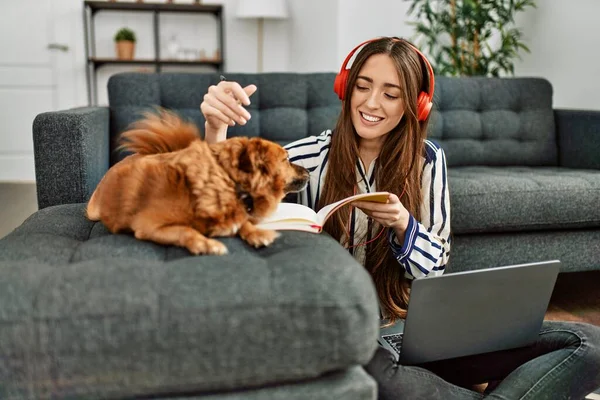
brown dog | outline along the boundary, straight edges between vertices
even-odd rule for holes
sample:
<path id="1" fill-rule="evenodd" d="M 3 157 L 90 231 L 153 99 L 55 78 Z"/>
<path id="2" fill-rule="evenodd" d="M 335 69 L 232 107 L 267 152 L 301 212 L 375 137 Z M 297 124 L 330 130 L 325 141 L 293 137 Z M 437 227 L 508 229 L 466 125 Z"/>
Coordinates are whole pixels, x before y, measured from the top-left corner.
<path id="1" fill-rule="evenodd" d="M 193 254 L 224 254 L 228 251 L 224 244 L 209 237 L 238 235 L 253 247 L 270 245 L 278 235 L 275 231 L 258 229 L 254 225 L 272 213 L 287 193 L 300 191 L 307 185 L 309 175 L 307 170 L 288 161 L 287 152 L 278 144 L 259 138 L 236 137 L 211 145 L 200 139 L 198 130 L 193 123 L 185 122 L 172 113 L 160 109 L 159 114 L 148 114 L 122 134 L 120 147 L 133 153 L 111 167 L 96 188 L 87 206 L 87 216 L 90 220 L 101 221 L 113 233 L 124 231 L 133 232 L 138 239 L 185 247 Z"/>

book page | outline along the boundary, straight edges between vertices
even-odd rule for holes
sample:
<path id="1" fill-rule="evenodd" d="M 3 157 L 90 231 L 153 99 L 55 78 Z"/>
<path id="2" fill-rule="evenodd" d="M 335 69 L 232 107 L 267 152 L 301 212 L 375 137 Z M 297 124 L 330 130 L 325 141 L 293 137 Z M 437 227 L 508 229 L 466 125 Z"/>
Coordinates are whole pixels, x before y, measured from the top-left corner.
<path id="1" fill-rule="evenodd" d="M 325 221 L 338 209 L 348 203 L 359 200 L 364 201 L 372 201 L 382 203 L 387 203 L 389 192 L 373 192 L 371 193 L 366 193 L 354 195 L 341 200 L 323 207 L 317 214 L 319 224 L 324 225 Z"/>
<path id="2" fill-rule="evenodd" d="M 270 216 L 261 221 L 260 225 L 276 222 L 304 223 L 313 224 L 318 224 L 318 218 L 316 213 L 310 208 L 301 204 L 291 203 L 280 203 L 274 213 Z"/>
<path id="3" fill-rule="evenodd" d="M 303 231 L 313 233 L 319 233 L 322 231 L 322 227 L 317 224 L 310 224 L 304 221 L 303 223 L 295 223 L 284 221 L 286 222 L 280 222 L 262 223 L 256 226 L 261 229 L 270 229 L 280 231 L 290 230 L 293 231 Z"/>

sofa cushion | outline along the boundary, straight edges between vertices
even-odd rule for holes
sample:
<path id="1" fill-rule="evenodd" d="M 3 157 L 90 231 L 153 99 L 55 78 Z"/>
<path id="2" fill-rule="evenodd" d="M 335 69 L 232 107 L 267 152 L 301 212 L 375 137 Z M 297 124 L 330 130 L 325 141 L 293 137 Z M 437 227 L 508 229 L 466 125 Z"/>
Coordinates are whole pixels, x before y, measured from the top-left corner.
<path id="1" fill-rule="evenodd" d="M 451 219 L 453 232 L 457 234 L 483 232 L 497 232 L 573 228 L 600 227 L 600 171 L 590 170 L 581 170 L 553 167 L 455 167 L 448 170 L 449 184 L 451 199 Z"/>
<path id="2" fill-rule="evenodd" d="M 445 77 L 437 77 L 433 110 L 429 126 L 429 136 L 445 149 L 449 166 L 479 165 L 557 165 L 556 129 L 552 104 L 552 85 L 544 78 Z M 242 85 L 257 84 L 258 90 L 251 98 L 250 112 L 253 118 L 246 125 L 229 128 L 229 136 L 259 136 L 284 144 L 311 135 L 316 135 L 325 130 L 334 128 L 342 105 L 333 89 L 335 73 L 289 73 L 227 74 L 227 78 Z M 108 95 L 111 113 L 111 135 L 115 138 L 131 123 L 141 117 L 141 113 L 157 105 L 172 109 L 194 121 L 199 127 L 204 128 L 204 119 L 199 108 L 210 85 L 219 83 L 219 75 L 212 73 L 164 73 L 158 74 L 136 73 L 119 73 L 110 77 L 108 84 Z M 111 162 L 117 161 L 122 155 L 112 153 Z"/>
<path id="3" fill-rule="evenodd" d="M 227 79 L 239 83 L 243 87 L 250 84 L 257 84 L 258 90 L 251 98 L 251 105 L 247 107 L 252 116 L 251 120 L 244 126 L 237 125 L 228 129 L 228 136 L 259 136 L 283 144 L 333 128 L 341 108 L 341 103 L 333 91 L 334 73 L 269 73 L 259 74 L 233 73 L 227 75 Z M 200 111 L 200 105 L 209 87 L 219 82 L 219 74 L 178 73 L 145 74 L 135 73 L 120 73 L 110 77 L 108 84 L 108 94 L 111 112 L 111 132 L 114 138 L 125 130 L 129 124 L 140 118 L 142 111 L 147 111 L 157 105 L 168 108 L 193 121 L 203 129 L 205 120 Z M 119 159 L 121 155 L 113 154 L 112 163 Z"/>
<path id="4" fill-rule="evenodd" d="M 438 77 L 436 81 L 434 100 L 434 111 L 430 120 L 430 137 L 438 142 L 444 148 L 449 166 L 485 165 L 489 166 L 510 165 L 557 165 L 556 129 L 552 104 L 552 86 L 547 80 L 538 78 L 443 77 Z"/>
<path id="5" fill-rule="evenodd" d="M 235 238 L 223 239 L 231 254 L 224 256 L 192 256 L 184 249 L 140 241 L 129 235 L 110 235 L 102 224 L 89 221 L 84 217 L 84 204 L 74 204 L 46 208 L 36 213 L 0 242 L 0 382 L 11 382 L 13 393 L 28 389 L 32 397 L 43 398 L 49 391 L 101 397 L 131 396 L 158 392 L 227 390 L 316 377 L 324 373 L 367 362 L 375 350 L 378 330 L 378 302 L 368 273 L 329 236 L 287 231 L 270 247 L 256 250 Z"/>
<path id="6" fill-rule="evenodd" d="M 561 272 L 575 272 L 600 270 L 600 257 L 598 257 L 598 243 L 600 243 L 600 229 L 594 228 L 584 229 L 528 231 L 505 233 L 479 233 L 456 235 L 452 241 L 451 256 L 445 274 L 457 272 L 551 260 L 561 260 Z"/>

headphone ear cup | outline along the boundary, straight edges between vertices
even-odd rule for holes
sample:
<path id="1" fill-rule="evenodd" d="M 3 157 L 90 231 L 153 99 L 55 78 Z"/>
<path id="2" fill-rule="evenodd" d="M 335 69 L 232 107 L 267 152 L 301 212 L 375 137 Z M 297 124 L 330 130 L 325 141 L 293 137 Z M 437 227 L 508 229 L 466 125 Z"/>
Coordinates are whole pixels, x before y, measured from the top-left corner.
<path id="1" fill-rule="evenodd" d="M 345 69 L 344 68 L 336 77 L 334 83 L 334 91 L 338 96 L 340 100 L 344 100 L 345 96 L 345 91 L 348 77 L 349 73 L 349 70 Z"/>
<path id="2" fill-rule="evenodd" d="M 417 116 L 419 121 L 423 121 L 426 120 L 432 108 L 433 103 L 431 101 L 428 94 L 422 91 L 419 95 L 417 103 Z"/>

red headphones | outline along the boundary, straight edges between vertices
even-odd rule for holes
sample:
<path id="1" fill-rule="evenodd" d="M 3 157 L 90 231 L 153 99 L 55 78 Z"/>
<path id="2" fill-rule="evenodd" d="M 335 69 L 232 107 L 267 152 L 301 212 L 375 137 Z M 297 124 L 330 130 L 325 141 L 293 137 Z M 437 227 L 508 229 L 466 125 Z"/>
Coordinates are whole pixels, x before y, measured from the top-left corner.
<path id="1" fill-rule="evenodd" d="M 408 45 L 416 51 L 423 61 L 428 71 L 429 77 L 428 76 L 429 86 L 429 93 L 422 91 L 419 94 L 417 102 L 417 116 L 419 121 L 423 121 L 426 120 L 431 110 L 433 103 L 432 103 L 434 92 L 434 73 L 431 65 L 425 56 L 415 47 L 411 44 L 405 41 Z M 347 69 L 347 64 L 356 51 L 364 45 L 377 40 L 381 38 L 376 38 L 365 41 L 354 48 L 347 56 L 343 63 L 340 71 L 336 76 L 334 83 L 334 91 L 342 101 L 345 99 L 345 93 L 350 69 Z M 392 39 L 395 41 L 401 41 L 401 39 Z"/>

